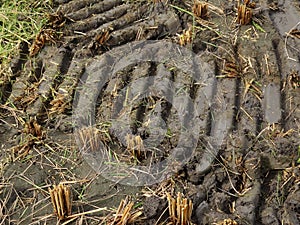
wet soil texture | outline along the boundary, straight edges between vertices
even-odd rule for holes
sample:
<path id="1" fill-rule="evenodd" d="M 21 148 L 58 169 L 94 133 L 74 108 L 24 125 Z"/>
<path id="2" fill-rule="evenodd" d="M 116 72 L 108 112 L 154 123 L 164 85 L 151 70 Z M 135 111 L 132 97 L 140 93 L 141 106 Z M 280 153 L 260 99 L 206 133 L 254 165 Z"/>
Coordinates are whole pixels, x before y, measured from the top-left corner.
<path id="1" fill-rule="evenodd" d="M 183 45 L 195 54 L 195 58 L 204 62 L 208 70 L 202 69 L 200 83 L 176 64 L 148 62 L 136 63 L 121 70 L 103 82 L 96 99 L 95 118 L 94 123 L 101 132 L 103 143 L 125 158 L 127 149 L 126 138 L 128 134 L 141 137 L 147 145 L 147 139 L 159 142 L 159 150 L 150 156 L 138 159 L 144 165 L 165 159 L 183 140 L 188 146 L 195 145 L 195 150 L 187 162 L 182 165 L 170 179 L 175 180 L 175 186 L 193 201 L 193 223 L 198 224 L 216 224 L 229 218 L 240 224 L 300 224 L 300 166 L 297 162 L 300 157 L 300 38 L 300 1 L 274 1 L 260 0 L 250 9 L 254 12 L 248 25 L 237 24 L 238 3 L 234 1 L 218 1 L 212 0 L 208 2 L 208 14 L 203 18 L 193 16 L 193 1 L 164 1 L 80 0 L 54 0 L 56 13 L 53 17 L 51 29 L 55 29 L 57 38 L 52 39 L 35 51 L 25 44 L 21 45 L 19 55 L 11 63 L 12 77 L 1 85 L 1 117 L 0 124 L 3 173 L 7 182 L 0 191 L 7 213 L 14 214 L 15 218 L 10 224 L 51 223 L 51 217 L 44 217 L 52 212 L 47 192 L 49 185 L 62 180 L 73 181 L 75 207 L 77 211 L 94 207 L 115 206 L 124 195 L 139 196 L 142 188 L 123 186 L 97 176 L 85 161 L 74 142 L 73 136 L 72 112 L 75 98 L 76 106 L 85 107 L 85 103 L 75 97 L 76 88 L 89 79 L 95 61 L 105 64 L 101 56 L 116 49 L 121 51 L 130 42 L 148 40 L 160 40 Z M 144 88 L 152 87 L 159 92 L 166 92 L 166 79 L 172 82 L 175 94 L 189 96 L 193 104 L 200 107 L 197 122 L 198 140 L 181 139 L 181 123 L 188 123 L 182 115 L 190 109 L 189 103 L 176 104 L 155 94 L 148 96 L 126 108 L 123 102 L 134 101 L 135 94 Z M 146 219 L 142 224 L 155 224 L 167 206 L 166 198 L 153 197 L 136 197 L 142 202 Z M 131 86 L 134 94 L 128 97 L 123 89 L 142 78 L 143 82 Z M 112 118 L 121 118 L 125 125 L 112 127 L 110 122 Z M 208 136 L 219 139 L 218 149 L 210 146 Z M 97 220 L 93 217 L 84 219 L 87 224 L 98 224 Z M 12 207 L 17 199 L 22 199 L 22 206 Z M 156 184 L 149 187 L 155 189 L 162 184 Z M 163 49 L 152 54 L 163 54 Z M 84 191 L 84 199 L 79 198 Z"/>

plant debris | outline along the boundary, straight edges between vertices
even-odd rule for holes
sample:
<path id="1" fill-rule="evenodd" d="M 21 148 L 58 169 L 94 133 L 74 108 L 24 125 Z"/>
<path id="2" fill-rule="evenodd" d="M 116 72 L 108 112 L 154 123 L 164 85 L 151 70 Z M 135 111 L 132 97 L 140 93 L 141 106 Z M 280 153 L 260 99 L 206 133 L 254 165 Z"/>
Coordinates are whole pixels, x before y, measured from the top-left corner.
<path id="1" fill-rule="evenodd" d="M 240 74 L 239 69 L 236 63 L 232 62 L 225 62 L 222 72 L 223 76 L 229 78 L 235 78 L 240 77 Z"/>
<path id="2" fill-rule="evenodd" d="M 238 225 L 238 223 L 236 221 L 229 218 L 230 219 L 224 219 L 224 220 L 217 223 L 216 225 Z"/>
<path id="3" fill-rule="evenodd" d="M 250 23 L 252 19 L 252 10 L 247 7 L 247 6 L 243 4 L 238 7 L 238 15 L 237 22 L 242 25 L 246 25 Z"/>
<path id="4" fill-rule="evenodd" d="M 289 84 L 295 89 L 300 87 L 300 77 L 297 71 L 294 71 L 289 74 L 287 79 Z"/>
<path id="5" fill-rule="evenodd" d="M 43 135 L 42 129 L 40 123 L 39 125 L 36 119 L 37 118 L 31 117 L 28 122 L 25 123 L 25 128 L 24 126 L 23 132 L 27 134 L 33 135 L 34 137 L 41 138 Z"/>
<path id="6" fill-rule="evenodd" d="M 192 11 L 195 16 L 203 19 L 207 19 L 208 17 L 208 4 L 205 2 L 195 1 L 193 7 L 192 6 Z"/>
<path id="7" fill-rule="evenodd" d="M 58 29 L 62 28 L 65 24 L 67 20 L 67 19 L 61 12 L 57 12 L 59 13 L 49 15 L 48 21 L 46 24 L 37 35 L 35 39 L 30 47 L 29 52 L 29 54 L 31 57 L 36 55 L 44 46 L 46 43 L 50 42 L 55 44 L 59 38 L 58 35 Z"/>
<path id="8" fill-rule="evenodd" d="M 105 29 L 101 31 L 93 38 L 93 39 L 89 45 L 88 47 L 89 49 L 98 50 L 98 49 L 103 50 L 105 48 L 105 44 L 106 44 L 110 37 L 110 33 L 114 30 L 112 29 Z"/>
<path id="9" fill-rule="evenodd" d="M 67 218 L 71 215 L 71 191 L 69 186 L 65 185 L 60 183 L 59 185 L 53 185 L 53 189 L 49 188 L 50 198 L 51 196 L 51 201 L 53 206 L 54 212 L 60 220 L 63 220 Z"/>
<path id="10" fill-rule="evenodd" d="M 66 109 L 69 108 L 69 104 L 66 100 L 68 96 L 67 93 L 58 93 L 55 97 L 50 103 L 50 104 L 52 107 L 50 109 L 50 115 L 53 114 L 59 114 L 65 112 Z"/>
<path id="11" fill-rule="evenodd" d="M 142 156 L 142 153 L 145 153 L 145 150 L 142 138 L 138 135 L 139 136 L 130 135 L 129 133 L 126 137 L 127 147 L 128 152 L 136 159 L 140 160 Z"/>
<path id="12" fill-rule="evenodd" d="M 255 4 L 255 3 L 249 0 L 245 0 L 244 3 L 245 4 L 240 4 L 238 7 L 238 11 L 237 22 L 242 25 L 246 25 L 250 23 L 252 20 L 253 13 L 252 9 L 254 9 L 256 5 Z"/>
<path id="13" fill-rule="evenodd" d="M 12 153 L 17 155 L 17 159 L 22 158 L 28 155 L 29 152 L 35 144 L 40 142 L 44 137 L 45 136 L 41 126 L 34 117 L 30 117 L 29 121 L 26 122 L 23 129 L 21 130 L 22 136 L 22 137 L 19 144 L 12 148 Z"/>
<path id="14" fill-rule="evenodd" d="M 300 39 L 300 30 L 296 29 L 294 29 L 290 31 L 289 34 L 290 35 L 296 38 Z"/>
<path id="15" fill-rule="evenodd" d="M 191 43 L 193 39 L 193 32 L 191 26 L 188 30 L 184 30 L 182 34 L 180 35 L 179 36 L 179 44 L 182 46 L 184 46 Z"/>
<path id="16" fill-rule="evenodd" d="M 110 34 L 111 33 L 107 30 L 104 31 L 96 35 L 95 40 L 99 45 L 103 45 L 109 38 Z"/>
<path id="17" fill-rule="evenodd" d="M 79 143 L 80 141 L 81 151 L 83 151 L 85 153 L 91 153 L 96 151 L 100 151 L 102 150 L 101 147 L 102 147 L 101 142 L 105 142 L 108 141 L 107 138 L 104 133 L 100 130 L 94 127 L 86 127 L 76 131 L 76 135 L 78 138 Z"/>
<path id="18" fill-rule="evenodd" d="M 141 209 L 134 209 L 134 203 L 126 198 L 121 201 L 119 206 L 117 210 L 114 214 L 114 215 L 106 219 L 106 224 L 111 225 L 126 225 L 133 224 L 137 222 L 139 222 L 143 219 L 141 217 L 142 213 Z"/>
<path id="19" fill-rule="evenodd" d="M 167 193 L 168 205 L 170 217 L 169 218 L 171 222 L 171 224 L 176 225 L 192 225 L 191 219 L 193 207 L 192 201 L 187 199 L 188 198 L 183 198 L 183 194 L 179 192 L 178 191 L 177 197 L 176 199 L 172 197 L 171 196 L 169 193 Z"/>

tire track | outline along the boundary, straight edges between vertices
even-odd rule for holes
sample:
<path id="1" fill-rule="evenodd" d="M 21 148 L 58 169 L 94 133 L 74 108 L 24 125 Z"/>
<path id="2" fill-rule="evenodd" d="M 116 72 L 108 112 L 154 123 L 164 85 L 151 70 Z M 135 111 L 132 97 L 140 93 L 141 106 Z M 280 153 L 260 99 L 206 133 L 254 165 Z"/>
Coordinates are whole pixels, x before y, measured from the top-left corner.
<path id="1" fill-rule="evenodd" d="M 154 14 L 148 18 L 144 18 L 149 14 L 147 4 L 132 12 L 128 10 L 135 6 L 116 0 L 111 0 L 102 2 L 90 0 L 92 1 L 58 1 L 59 5 L 58 10 L 64 13 L 72 21 L 68 21 L 63 32 L 65 34 L 63 38 L 58 44 L 64 43 L 62 49 L 67 52 L 64 57 L 59 51 L 54 53 L 56 46 L 46 46 L 37 57 L 37 60 L 44 58 L 42 66 L 43 70 L 40 75 L 41 81 L 37 90 L 31 90 L 30 93 L 25 94 L 26 85 L 20 83 L 27 83 L 28 78 L 25 74 L 19 78 L 11 88 L 8 85 L 5 89 L 12 92 L 11 97 L 6 98 L 13 101 L 25 95 L 31 95 L 38 99 L 26 106 L 28 114 L 34 115 L 38 112 L 51 109 L 50 111 L 55 114 L 55 107 L 59 107 L 59 104 L 55 106 L 51 106 L 53 100 L 59 98 L 63 101 L 62 105 L 70 107 L 74 88 L 78 82 L 83 71 L 90 58 L 96 54 L 100 54 L 107 50 L 107 47 L 112 48 L 136 39 L 148 39 L 157 37 L 162 33 L 168 33 L 169 31 L 164 24 L 169 21 L 169 23 L 173 24 L 177 22 L 176 16 L 170 12 L 167 16 L 163 16 Z M 21 64 L 27 64 L 28 70 L 27 72 L 32 73 L 30 69 L 36 70 L 29 65 L 32 63 L 23 59 L 18 61 L 12 68 L 17 78 L 19 70 L 21 72 Z M 104 31 L 109 31 L 110 36 L 106 43 L 98 43 L 97 38 L 102 35 Z M 24 49 L 21 55 L 28 54 L 28 50 Z M 56 60 L 53 55 L 58 54 Z M 84 34 L 77 35 L 78 31 Z M 48 63 L 51 59 L 54 64 Z M 85 7 L 88 3 L 91 7 Z M 100 51 L 96 49 L 100 47 Z M 72 49 L 70 53 L 68 49 Z"/>
<path id="2" fill-rule="evenodd" d="M 208 64 L 207 68 L 214 68 L 213 72 L 203 72 L 203 77 L 193 80 L 190 75 L 161 64 L 157 65 L 145 62 L 124 69 L 108 78 L 105 74 L 111 71 L 107 66 L 112 58 L 106 58 L 98 64 L 102 72 L 99 96 L 91 101 L 86 95 L 86 102 L 78 102 L 78 96 L 74 96 L 75 88 L 79 90 L 96 68 L 89 66 L 107 51 L 135 40 L 148 40 L 174 36 L 180 29 L 183 19 L 178 17 L 171 8 L 166 8 L 162 14 L 157 5 L 151 12 L 149 5 L 144 5 L 137 8 L 132 4 L 119 0 L 106 0 L 101 2 L 94 0 L 56 0 L 59 9 L 70 19 L 63 30 L 64 37 L 55 45 L 47 46 L 35 57 L 27 60 L 28 46 L 23 46 L 19 57 L 12 66 L 13 82 L 3 85 L 6 94 L 2 101 L 11 102 L 31 116 L 51 114 L 56 123 L 61 112 L 66 118 L 66 123 L 70 122 L 70 112 L 72 103 L 83 109 L 92 108 L 96 101 L 96 121 L 86 117 L 91 111 L 81 111 L 82 120 L 99 124 L 113 119 L 120 120 L 123 124 L 118 123 L 109 131 L 121 141 L 120 149 L 126 149 L 126 134 L 142 135 L 145 145 L 152 147 L 151 140 L 164 146 L 165 153 L 156 155 L 164 157 L 183 140 L 190 147 L 196 145 L 196 152 L 192 159 L 184 169 L 189 182 L 193 183 L 210 197 L 201 199 L 210 209 L 206 214 L 209 218 L 207 224 L 215 222 L 216 218 L 237 218 L 248 224 L 278 224 L 283 218 L 293 224 L 297 224 L 294 211 L 297 207 L 297 194 L 290 193 L 282 206 L 273 206 L 275 193 L 273 189 L 269 188 L 271 182 L 276 181 L 275 165 L 267 155 L 276 150 L 282 151 L 283 146 L 269 145 L 270 134 L 269 129 L 273 123 L 278 131 L 299 130 L 300 124 L 300 89 L 292 88 L 288 78 L 292 71 L 300 71 L 299 39 L 285 36 L 291 29 L 290 24 L 298 24 L 299 10 L 287 1 L 281 1 L 279 5 L 283 10 L 273 12 L 267 9 L 263 13 L 266 33 L 260 33 L 259 41 L 251 42 L 243 35 L 252 25 L 239 27 L 237 40 L 220 43 L 214 40 L 214 53 L 218 59 L 207 57 Z M 222 74 L 224 60 L 232 60 L 237 64 L 238 76 L 233 79 L 215 77 Z M 124 108 L 124 102 L 134 102 L 137 95 L 147 88 L 154 93 L 153 99 L 145 98 L 140 102 L 131 104 L 132 108 Z M 192 127 L 190 123 L 196 119 L 200 123 L 196 131 L 187 132 L 182 140 L 177 133 L 181 128 L 181 121 L 186 128 Z M 194 113 L 191 102 L 184 101 L 186 96 L 190 97 L 199 115 L 191 118 L 190 113 Z M 194 132 L 213 137 L 207 140 L 201 136 L 199 140 L 193 140 Z M 299 145 L 296 132 L 291 139 L 291 146 Z M 173 87 L 176 94 L 167 101 L 159 96 L 170 95 Z M 135 84 L 133 91 L 127 96 L 126 88 L 131 83 Z M 278 215 L 276 207 L 280 207 L 285 213 L 282 218 Z M 219 49 L 218 44 L 228 49 L 232 56 Z M 268 8 L 268 1 L 259 1 L 263 7 Z M 105 41 L 99 41 L 107 31 L 109 35 Z M 199 216 L 196 218 L 205 224 L 205 217 Z M 205 68 L 197 68 L 200 75 Z M 206 33 L 202 30 L 197 40 Z M 167 133 L 172 138 L 160 137 Z M 199 83 L 195 80 L 203 80 L 207 83 Z M 54 100 L 63 101 L 57 105 Z M 148 82 L 138 82 L 142 78 Z M 194 208 L 202 212 L 200 206 Z M 177 154 L 185 155 L 179 150 Z M 170 80 L 175 86 L 170 86 Z M 283 52 L 287 53 L 291 60 Z"/>

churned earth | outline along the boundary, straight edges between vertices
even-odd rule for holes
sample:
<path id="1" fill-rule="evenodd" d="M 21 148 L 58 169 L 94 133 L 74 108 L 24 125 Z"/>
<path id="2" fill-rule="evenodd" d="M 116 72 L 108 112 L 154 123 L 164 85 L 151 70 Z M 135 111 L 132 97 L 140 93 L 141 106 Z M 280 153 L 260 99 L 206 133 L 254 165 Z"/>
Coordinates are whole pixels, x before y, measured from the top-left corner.
<path id="1" fill-rule="evenodd" d="M 224 220 L 231 219 L 232 224 L 290 224 L 300 224 L 300 11 L 299 1 L 275 1 L 259 0 L 247 8 L 253 12 L 250 24 L 240 25 L 238 19 L 238 1 L 207 1 L 208 13 L 196 15 L 193 1 L 53 0 L 54 8 L 48 23 L 31 45 L 22 44 L 19 54 L 11 63 L 12 77 L 1 82 L 0 137 L 1 145 L 0 224 L 57 224 L 53 210 L 48 189 L 61 182 L 70 185 L 72 192 L 72 217 L 59 223 L 66 224 L 115 224 L 108 222 L 121 200 L 128 196 L 142 213 L 140 224 L 167 224 L 168 213 L 166 191 L 174 197 L 180 192 L 193 203 L 192 222 L 196 224 L 225 224 Z M 183 156 L 183 165 L 170 165 L 173 173 L 155 183 L 139 182 L 146 174 L 131 172 L 132 182 L 122 182 L 127 171 L 103 176 L 101 168 L 114 168 L 114 163 L 149 167 L 175 155 Z M 99 148 L 115 160 L 109 167 L 102 166 L 97 157 L 104 157 Z M 112 70 L 117 68 L 120 56 L 126 60 L 134 58 L 134 63 L 121 65 L 116 73 L 110 74 Z M 157 48 L 154 40 L 176 44 L 177 49 L 165 44 L 165 48 Z M 88 82 L 95 83 L 96 89 L 87 89 Z M 130 151 L 129 143 L 132 139 L 134 149 Z M 97 132 L 95 143 L 89 139 L 94 136 Z M 187 57 L 192 52 L 193 61 Z M 145 90 L 151 90 L 143 95 L 139 96 Z M 195 75 L 189 68 L 196 69 Z M 85 215 L 90 209 L 95 211 Z M 93 111 L 94 118 L 89 117 Z M 172 60 L 168 61 L 167 54 Z"/>

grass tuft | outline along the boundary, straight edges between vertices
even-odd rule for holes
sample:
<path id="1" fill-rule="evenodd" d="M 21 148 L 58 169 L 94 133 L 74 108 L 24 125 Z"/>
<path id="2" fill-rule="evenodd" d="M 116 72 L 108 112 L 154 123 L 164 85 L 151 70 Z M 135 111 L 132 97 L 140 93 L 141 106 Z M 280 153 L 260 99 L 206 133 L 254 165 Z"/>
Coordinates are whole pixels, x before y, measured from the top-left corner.
<path id="1" fill-rule="evenodd" d="M 25 42 L 29 44 L 29 40 L 33 39 L 39 32 L 47 20 L 46 11 L 51 7 L 51 1 L 21 0 L 22 1 L 14 0 L 2 0 L 0 6 L 0 37 L 1 35 L 0 44 L 0 62 L 3 66 L 7 65 L 17 52 L 21 42 Z"/>

